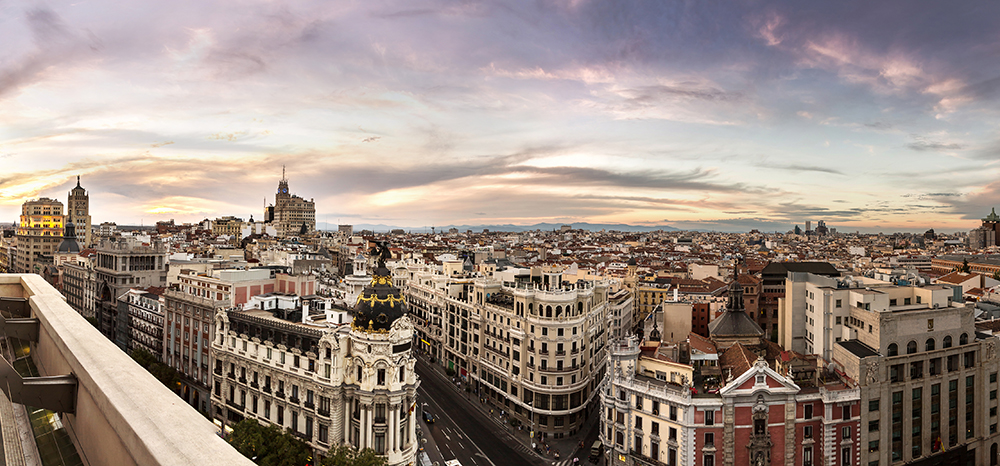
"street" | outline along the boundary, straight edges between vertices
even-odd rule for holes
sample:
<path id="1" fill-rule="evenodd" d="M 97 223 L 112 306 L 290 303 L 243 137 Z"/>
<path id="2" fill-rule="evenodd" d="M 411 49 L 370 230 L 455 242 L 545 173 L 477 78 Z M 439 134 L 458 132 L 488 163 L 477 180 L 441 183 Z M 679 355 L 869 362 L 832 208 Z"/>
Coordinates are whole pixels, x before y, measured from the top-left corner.
<path id="1" fill-rule="evenodd" d="M 420 404 L 427 403 L 427 410 L 437 418 L 434 424 L 426 424 L 421 417 L 422 428 L 426 435 L 432 436 L 444 460 L 458 459 L 463 466 L 550 465 L 551 461 L 546 461 L 536 458 L 532 462 L 526 448 L 511 437 L 504 426 L 499 423 L 481 415 L 468 398 L 460 395 L 454 388 L 446 386 L 449 382 L 437 373 L 432 373 L 422 360 L 418 360 L 416 370 L 422 381 L 418 390 L 418 400 Z"/>

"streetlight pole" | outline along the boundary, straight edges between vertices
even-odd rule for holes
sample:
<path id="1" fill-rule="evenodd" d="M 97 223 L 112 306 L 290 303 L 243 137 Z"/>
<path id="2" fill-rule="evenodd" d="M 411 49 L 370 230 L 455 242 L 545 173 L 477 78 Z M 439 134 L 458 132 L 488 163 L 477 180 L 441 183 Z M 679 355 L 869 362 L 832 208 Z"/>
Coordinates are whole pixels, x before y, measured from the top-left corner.
<path id="1" fill-rule="evenodd" d="M 531 448 L 534 449 L 535 447 L 534 437 L 535 435 L 534 429 L 533 408 L 532 404 L 533 400 L 526 403 L 529 408 L 529 416 L 531 423 L 531 429 L 529 433 L 529 437 L 531 440 Z"/>

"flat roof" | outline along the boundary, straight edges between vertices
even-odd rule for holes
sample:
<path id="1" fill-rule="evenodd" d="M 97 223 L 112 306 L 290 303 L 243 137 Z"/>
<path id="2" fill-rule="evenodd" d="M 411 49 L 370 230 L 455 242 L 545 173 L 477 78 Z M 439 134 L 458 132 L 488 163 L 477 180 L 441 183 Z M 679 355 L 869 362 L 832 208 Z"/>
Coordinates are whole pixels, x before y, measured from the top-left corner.
<path id="1" fill-rule="evenodd" d="M 879 356 L 878 352 L 867 345 L 857 340 L 840 341 L 837 344 L 843 347 L 859 358 L 862 358 L 874 356 Z"/>

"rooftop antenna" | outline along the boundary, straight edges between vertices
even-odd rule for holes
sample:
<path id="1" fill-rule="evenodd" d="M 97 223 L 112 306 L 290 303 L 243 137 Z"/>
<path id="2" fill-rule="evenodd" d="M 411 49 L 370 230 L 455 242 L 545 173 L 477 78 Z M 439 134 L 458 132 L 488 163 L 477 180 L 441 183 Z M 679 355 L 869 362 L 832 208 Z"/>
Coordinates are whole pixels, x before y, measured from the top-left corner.
<path id="1" fill-rule="evenodd" d="M 282 179 L 283 181 L 286 180 L 285 169 L 285 165 L 282 165 Z"/>

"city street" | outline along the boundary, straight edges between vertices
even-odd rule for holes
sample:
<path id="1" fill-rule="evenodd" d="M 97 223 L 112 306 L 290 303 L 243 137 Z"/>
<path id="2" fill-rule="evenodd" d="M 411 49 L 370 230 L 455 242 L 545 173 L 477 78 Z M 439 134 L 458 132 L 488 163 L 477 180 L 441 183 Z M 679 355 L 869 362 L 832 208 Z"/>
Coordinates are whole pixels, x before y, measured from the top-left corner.
<path id="1" fill-rule="evenodd" d="M 428 424 L 421 419 L 422 428 L 426 435 L 431 435 L 444 460 L 458 459 L 463 466 L 547 465 L 552 463 L 539 460 L 530 461 L 526 449 L 514 440 L 505 430 L 504 426 L 483 416 L 473 407 L 468 399 L 460 396 L 441 375 L 430 371 L 422 360 L 418 360 L 417 372 L 422 381 L 418 390 L 418 400 L 421 405 L 427 403 L 426 409 L 436 417 L 436 423 Z"/>

